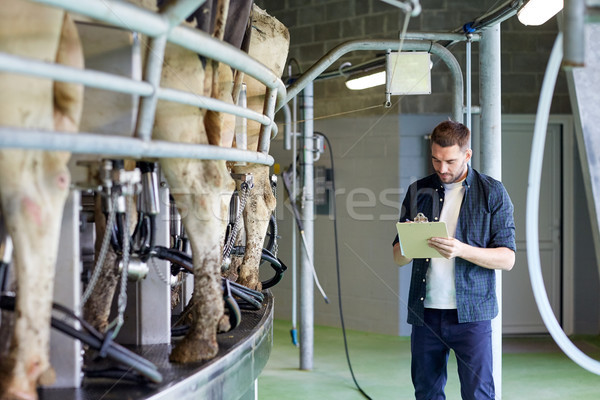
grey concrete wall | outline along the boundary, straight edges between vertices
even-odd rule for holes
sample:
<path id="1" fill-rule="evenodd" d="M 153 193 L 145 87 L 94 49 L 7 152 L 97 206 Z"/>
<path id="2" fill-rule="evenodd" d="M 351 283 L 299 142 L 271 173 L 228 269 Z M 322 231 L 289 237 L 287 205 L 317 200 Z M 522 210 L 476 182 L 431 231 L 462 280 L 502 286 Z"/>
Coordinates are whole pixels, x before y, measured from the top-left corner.
<path id="1" fill-rule="evenodd" d="M 376 117 L 347 118 L 315 121 L 315 130 L 327 135 L 332 143 L 335 167 L 335 176 L 342 296 L 346 326 L 351 329 L 392 334 L 398 334 L 398 268 L 393 262 L 391 250 L 401 193 L 399 182 L 399 139 L 398 116 L 394 114 L 382 118 Z M 332 215 L 317 215 L 315 222 L 315 264 L 319 279 L 331 302 L 326 305 L 315 288 L 315 324 L 339 326 L 338 297 L 333 220 Z M 276 318 L 290 319 L 292 314 L 292 250 L 291 246 L 292 226 L 292 215 L 288 208 L 281 183 L 278 189 L 278 204 L 277 213 L 282 241 L 279 256 L 290 268 L 282 282 L 273 289 L 276 301 L 275 312 Z M 282 140 L 276 140 L 272 146 L 271 153 L 284 169 L 292 163 L 291 152 L 283 150 Z M 314 165 L 330 167 L 330 156 L 324 153 Z"/>

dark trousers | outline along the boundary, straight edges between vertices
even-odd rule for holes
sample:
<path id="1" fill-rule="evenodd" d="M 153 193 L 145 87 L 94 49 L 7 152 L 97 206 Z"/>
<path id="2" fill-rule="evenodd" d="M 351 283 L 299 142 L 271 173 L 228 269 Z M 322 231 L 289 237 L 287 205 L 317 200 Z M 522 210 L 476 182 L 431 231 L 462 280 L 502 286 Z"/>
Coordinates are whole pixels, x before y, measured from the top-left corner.
<path id="1" fill-rule="evenodd" d="M 436 400 L 445 399 L 444 389 L 447 379 L 447 363 L 450 349 L 454 350 L 457 359 L 458 373 L 460 381 L 462 400 L 495 399 L 495 391 L 492 372 L 491 320 L 486 321 L 467 323 L 458 323 L 457 310 L 425 309 L 423 326 L 412 325 L 411 348 L 412 355 L 411 374 L 417 400 Z"/>

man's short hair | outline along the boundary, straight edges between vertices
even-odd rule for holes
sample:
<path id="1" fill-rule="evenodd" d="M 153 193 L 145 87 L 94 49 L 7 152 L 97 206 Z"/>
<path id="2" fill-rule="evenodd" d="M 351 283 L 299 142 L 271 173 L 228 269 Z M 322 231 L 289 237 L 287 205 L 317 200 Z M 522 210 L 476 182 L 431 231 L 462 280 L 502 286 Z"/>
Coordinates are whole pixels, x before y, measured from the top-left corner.
<path id="1" fill-rule="evenodd" d="M 431 144 L 435 143 L 442 147 L 449 147 L 454 145 L 458 145 L 462 151 L 468 148 L 470 136 L 470 131 L 464 124 L 450 120 L 442 122 L 435 127 L 431 135 Z"/>

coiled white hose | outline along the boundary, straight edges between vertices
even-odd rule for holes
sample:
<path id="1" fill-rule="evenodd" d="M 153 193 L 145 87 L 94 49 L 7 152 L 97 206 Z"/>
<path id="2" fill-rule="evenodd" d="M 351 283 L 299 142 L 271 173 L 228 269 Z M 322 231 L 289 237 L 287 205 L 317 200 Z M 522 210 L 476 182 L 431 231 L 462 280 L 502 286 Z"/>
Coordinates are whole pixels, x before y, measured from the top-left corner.
<path id="1" fill-rule="evenodd" d="M 538 211 L 544 149 L 551 102 L 554 89 L 563 54 L 562 33 L 559 33 L 554 44 L 544 77 L 537 110 L 531 154 L 527 195 L 526 220 L 527 259 L 533 293 L 543 321 L 554 340 L 567 356 L 580 366 L 593 373 L 600 375 L 600 362 L 589 357 L 575 346 L 565 334 L 555 317 L 549 302 L 542 277 L 539 248 L 539 238 Z"/>

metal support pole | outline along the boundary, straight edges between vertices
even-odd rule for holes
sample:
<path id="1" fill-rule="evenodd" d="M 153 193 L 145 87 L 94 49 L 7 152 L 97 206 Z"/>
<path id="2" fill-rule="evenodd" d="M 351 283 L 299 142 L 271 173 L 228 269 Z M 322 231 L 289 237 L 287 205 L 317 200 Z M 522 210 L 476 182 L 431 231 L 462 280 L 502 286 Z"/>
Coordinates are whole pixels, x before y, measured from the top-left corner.
<path id="1" fill-rule="evenodd" d="M 293 114 L 287 103 L 281 108 L 284 112 L 285 121 L 284 150 L 292 150 L 292 187 L 290 197 L 295 199 L 296 193 L 296 179 L 297 167 L 296 163 L 297 143 L 297 130 L 296 126 L 297 120 L 297 96 L 292 101 Z M 291 333 L 293 343 L 297 346 L 297 293 L 297 234 L 296 232 L 297 226 L 295 218 L 292 218 L 292 266 L 291 270 L 292 282 L 292 326 Z"/>
<path id="2" fill-rule="evenodd" d="M 167 41 L 166 34 L 152 39 L 150 44 L 150 48 L 148 52 L 144 74 L 145 81 L 151 84 L 154 89 L 153 93 L 149 96 L 142 99 L 137 125 L 137 136 L 144 141 L 149 141 L 152 135 L 152 131 L 158 98 L 158 94 L 157 89 L 160 85 L 162 68 Z"/>
<path id="3" fill-rule="evenodd" d="M 270 148 L 271 132 L 273 123 L 266 125 L 262 125 L 260 131 L 258 150 L 263 153 L 268 154 Z M 266 94 L 266 99 L 264 104 L 264 108 L 263 112 L 272 122 L 274 115 L 274 110 L 277 98 L 277 90 L 268 88 Z"/>
<path id="4" fill-rule="evenodd" d="M 292 322 L 293 332 L 297 334 L 298 289 L 297 277 L 298 273 L 298 267 L 297 262 L 298 258 L 297 253 L 297 223 L 295 218 L 292 218 Z M 296 200 L 297 186 L 296 178 L 297 174 L 297 134 L 298 130 L 297 125 L 298 118 L 297 111 L 298 107 L 297 102 L 297 97 L 295 97 L 292 102 L 292 141 L 292 194 Z M 298 346 L 297 337 L 296 335 L 296 346 Z"/>
<path id="5" fill-rule="evenodd" d="M 471 93 L 472 89 L 472 81 L 471 77 L 472 65 L 472 52 L 471 54 L 472 46 L 472 42 L 469 37 L 466 43 L 466 69 L 465 73 L 466 77 L 466 91 L 465 95 L 466 99 L 465 112 L 465 124 L 471 131 L 472 129 L 471 111 L 472 99 Z"/>
<path id="6" fill-rule="evenodd" d="M 501 63 L 500 40 L 500 25 L 498 24 L 485 30 L 480 40 L 480 75 L 481 139 L 481 172 L 501 181 L 501 155 L 501 145 L 502 141 L 501 134 Z M 499 310 L 498 315 L 492 322 L 493 372 L 497 399 L 502 399 L 502 276 L 500 271 L 496 271 L 496 292 Z"/>
<path id="7" fill-rule="evenodd" d="M 562 66 L 566 68 L 572 68 L 583 67 L 585 63 L 585 22 L 584 24 L 585 17 L 586 5 L 584 0 L 569 0 L 565 2 L 563 15 L 564 17 L 564 43 L 563 41 L 564 54 Z"/>
<path id="8" fill-rule="evenodd" d="M 304 237 L 306 248 L 301 245 L 300 297 L 300 370 L 312 370 L 313 364 L 314 320 L 314 291 L 311 260 L 314 260 L 314 190 L 313 155 L 313 83 L 309 82 L 303 90 L 303 102 L 302 106 L 304 114 L 303 145 L 303 185 L 302 218 L 304 229 Z"/>

